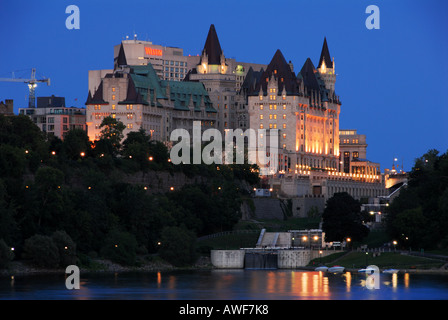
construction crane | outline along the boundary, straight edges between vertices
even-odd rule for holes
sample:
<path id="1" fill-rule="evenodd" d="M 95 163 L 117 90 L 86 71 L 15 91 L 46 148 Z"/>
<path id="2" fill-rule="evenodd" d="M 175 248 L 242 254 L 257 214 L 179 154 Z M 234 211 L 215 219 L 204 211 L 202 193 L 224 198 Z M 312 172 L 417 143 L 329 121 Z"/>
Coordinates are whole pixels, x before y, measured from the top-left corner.
<path id="1" fill-rule="evenodd" d="M 32 67 L 31 71 L 31 75 L 29 79 L 17 78 L 14 77 L 14 72 L 12 78 L 0 78 L 0 81 L 17 82 L 21 82 L 26 83 L 28 84 L 29 92 L 29 102 L 28 107 L 31 108 L 35 108 L 35 89 L 37 85 L 38 82 L 46 82 L 49 87 L 50 83 L 50 79 L 48 78 L 36 79 L 36 69 Z"/>

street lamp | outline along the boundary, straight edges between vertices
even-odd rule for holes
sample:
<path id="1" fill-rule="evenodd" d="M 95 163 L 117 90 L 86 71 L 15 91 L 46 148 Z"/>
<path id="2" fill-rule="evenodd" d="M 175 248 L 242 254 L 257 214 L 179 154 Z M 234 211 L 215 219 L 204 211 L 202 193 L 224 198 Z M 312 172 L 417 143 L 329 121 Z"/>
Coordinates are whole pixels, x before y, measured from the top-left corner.
<path id="1" fill-rule="evenodd" d="M 397 241 L 395 240 L 393 241 L 394 249 L 394 253 L 396 250 Z"/>

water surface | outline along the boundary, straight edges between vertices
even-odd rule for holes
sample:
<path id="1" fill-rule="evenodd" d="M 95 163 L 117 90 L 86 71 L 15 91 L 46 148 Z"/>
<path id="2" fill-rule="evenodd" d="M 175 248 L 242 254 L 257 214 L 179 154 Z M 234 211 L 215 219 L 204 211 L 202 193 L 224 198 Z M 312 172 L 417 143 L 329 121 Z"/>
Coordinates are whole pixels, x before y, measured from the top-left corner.
<path id="1" fill-rule="evenodd" d="M 219 300 L 289 300 L 296 299 L 311 300 L 430 300 L 448 300 L 448 275 L 401 273 L 393 275 L 389 274 L 380 274 L 380 289 L 368 289 L 365 284 L 366 275 L 348 272 L 340 274 L 295 270 L 239 270 L 176 271 L 166 272 L 104 274 L 81 274 L 80 290 L 68 290 L 65 286 L 65 275 L 16 276 L 12 279 L 7 277 L 0 277 L 0 299 L 25 300 L 68 300 L 77 299 L 100 300 Z"/>

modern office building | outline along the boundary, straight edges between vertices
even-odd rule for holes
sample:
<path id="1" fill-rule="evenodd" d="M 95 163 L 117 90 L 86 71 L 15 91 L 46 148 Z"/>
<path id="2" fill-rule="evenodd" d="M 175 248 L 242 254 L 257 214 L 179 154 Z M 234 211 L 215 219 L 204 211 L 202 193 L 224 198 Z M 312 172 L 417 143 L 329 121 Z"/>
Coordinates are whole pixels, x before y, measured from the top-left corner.
<path id="1" fill-rule="evenodd" d="M 114 51 L 115 65 L 117 62 L 118 57 L 124 53 L 128 64 L 134 66 L 151 64 L 159 78 L 165 80 L 182 81 L 193 65 L 196 65 L 199 58 L 198 56 L 185 56 L 182 48 L 157 45 L 149 41 L 143 41 L 136 38 L 124 40 L 119 44 L 114 47 Z M 125 51 L 122 53 L 119 51 Z M 114 66 L 116 69 L 117 65 Z"/>
<path id="2" fill-rule="evenodd" d="M 19 108 L 19 114 L 28 115 L 40 129 L 50 135 L 53 135 L 63 140 L 65 135 L 69 130 L 76 129 L 86 130 L 86 108 L 66 107 L 64 97 L 57 97 L 53 95 L 49 97 L 37 97 L 37 108 Z"/>

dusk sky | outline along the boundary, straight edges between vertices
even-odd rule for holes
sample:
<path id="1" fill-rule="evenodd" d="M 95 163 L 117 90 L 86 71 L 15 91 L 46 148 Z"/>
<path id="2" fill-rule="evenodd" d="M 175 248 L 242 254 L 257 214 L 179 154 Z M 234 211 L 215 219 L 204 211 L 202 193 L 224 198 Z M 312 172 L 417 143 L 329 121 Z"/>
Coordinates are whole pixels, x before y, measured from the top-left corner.
<path id="1" fill-rule="evenodd" d="M 40 84 L 36 90 L 36 96 L 65 96 L 67 106 L 83 107 L 88 94 L 88 70 L 113 68 L 113 47 L 127 36 L 151 41 L 155 44 L 184 48 L 184 54 L 196 55 L 201 53 L 210 25 L 214 24 L 225 56 L 239 61 L 268 64 L 278 48 L 288 60 L 292 60 L 296 74 L 309 56 L 317 68 L 324 37 L 327 38 L 330 54 L 334 57 L 337 76 L 336 91 L 341 100 L 340 129 L 357 129 L 358 133 L 367 135 L 367 156 L 370 161 L 379 162 L 382 170 L 391 167 L 395 157 L 406 171 L 411 170 L 415 159 L 430 149 L 436 149 L 443 153 L 448 150 L 448 1 L 440 0 L 328 0 L 254 1 L 236 0 L 122 1 L 105 0 L 85 1 L 65 0 L 49 1 L 0 0 L 0 37 L 1 41 L 0 60 L 0 78 L 19 77 L 30 77 L 31 68 L 36 68 L 38 77 L 49 77 L 52 85 Z M 28 90 L 26 83 L 0 82 L 0 101 L 14 98 L 14 109 L 27 106 Z M 65 23 L 68 16 L 65 12 L 68 5 L 78 5 L 80 12 L 80 30 L 67 30 Z M 380 10 L 380 30 L 367 30 L 365 22 L 369 15 L 365 12 L 368 5 L 377 5 Z"/>

